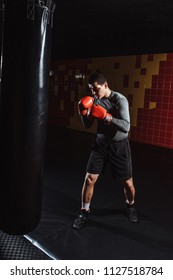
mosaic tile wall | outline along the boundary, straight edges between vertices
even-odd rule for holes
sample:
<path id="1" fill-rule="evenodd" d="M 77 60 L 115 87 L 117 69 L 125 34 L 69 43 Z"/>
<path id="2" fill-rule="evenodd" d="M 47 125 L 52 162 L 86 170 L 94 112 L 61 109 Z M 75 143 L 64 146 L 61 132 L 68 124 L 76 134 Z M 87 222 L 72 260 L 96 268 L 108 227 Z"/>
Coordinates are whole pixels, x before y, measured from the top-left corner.
<path id="1" fill-rule="evenodd" d="M 86 131 L 82 124 L 77 111 L 77 105 L 79 100 L 85 95 L 90 94 L 87 87 L 87 80 L 90 74 L 97 69 L 105 73 L 109 81 L 109 87 L 114 90 L 122 93 L 128 98 L 131 118 L 131 124 L 130 139 L 136 141 L 168 148 L 173 148 L 173 53 L 163 54 L 157 54 L 107 57 L 86 59 L 62 60 L 52 61 L 49 91 L 49 124 L 68 127 L 74 129 Z M 97 126 L 94 126 L 87 131 L 94 133 Z"/>

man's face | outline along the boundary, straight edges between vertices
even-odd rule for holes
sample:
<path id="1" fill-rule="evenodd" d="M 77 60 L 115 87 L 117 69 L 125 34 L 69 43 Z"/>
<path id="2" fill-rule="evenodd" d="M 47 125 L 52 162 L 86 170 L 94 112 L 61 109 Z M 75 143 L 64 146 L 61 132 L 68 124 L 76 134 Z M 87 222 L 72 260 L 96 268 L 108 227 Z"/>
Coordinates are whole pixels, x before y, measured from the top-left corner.
<path id="1" fill-rule="evenodd" d="M 105 96 L 107 87 L 107 83 L 106 82 L 102 85 L 98 84 L 98 82 L 95 82 L 93 85 L 89 84 L 89 88 L 91 89 L 92 94 L 98 98 L 99 99 L 100 99 Z"/>

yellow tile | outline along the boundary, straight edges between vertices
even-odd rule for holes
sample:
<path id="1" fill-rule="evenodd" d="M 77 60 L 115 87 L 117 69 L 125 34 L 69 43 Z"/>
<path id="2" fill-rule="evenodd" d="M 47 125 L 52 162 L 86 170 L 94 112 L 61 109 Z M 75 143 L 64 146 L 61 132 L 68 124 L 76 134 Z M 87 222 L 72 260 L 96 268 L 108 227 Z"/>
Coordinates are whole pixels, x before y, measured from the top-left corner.
<path id="1" fill-rule="evenodd" d="M 150 102 L 149 105 L 149 109 L 155 109 L 156 107 L 156 102 Z"/>
<path id="2" fill-rule="evenodd" d="M 66 69 L 66 65 L 59 65 L 58 68 L 59 71 L 64 71 Z"/>

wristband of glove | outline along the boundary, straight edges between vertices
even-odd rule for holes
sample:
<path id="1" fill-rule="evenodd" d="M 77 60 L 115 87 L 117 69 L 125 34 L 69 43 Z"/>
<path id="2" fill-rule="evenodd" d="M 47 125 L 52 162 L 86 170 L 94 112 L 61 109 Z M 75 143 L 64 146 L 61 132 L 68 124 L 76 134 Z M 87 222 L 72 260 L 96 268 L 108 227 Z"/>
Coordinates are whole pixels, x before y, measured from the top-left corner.
<path id="1" fill-rule="evenodd" d="M 112 115 L 108 113 L 107 112 L 105 119 L 104 118 L 104 122 L 106 125 L 110 125 L 112 121 Z"/>

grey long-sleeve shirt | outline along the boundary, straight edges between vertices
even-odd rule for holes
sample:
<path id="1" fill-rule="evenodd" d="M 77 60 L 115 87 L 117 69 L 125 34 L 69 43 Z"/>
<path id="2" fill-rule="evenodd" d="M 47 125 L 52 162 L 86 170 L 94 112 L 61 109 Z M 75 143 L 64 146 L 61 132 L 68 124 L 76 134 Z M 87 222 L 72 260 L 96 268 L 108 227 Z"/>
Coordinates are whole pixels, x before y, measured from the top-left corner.
<path id="1" fill-rule="evenodd" d="M 100 99 L 95 102 L 107 110 L 107 112 L 111 114 L 113 118 L 111 123 L 110 125 L 106 125 L 103 120 L 98 119 L 97 133 L 97 137 L 104 140 L 108 140 L 119 141 L 124 139 L 128 137 L 128 135 L 130 128 L 130 123 L 129 106 L 128 102 L 125 96 L 120 93 L 112 91 L 109 97 Z M 83 123 L 86 128 L 88 128 L 92 125 L 93 121 L 89 119 L 85 116 L 83 116 L 82 119 Z"/>

